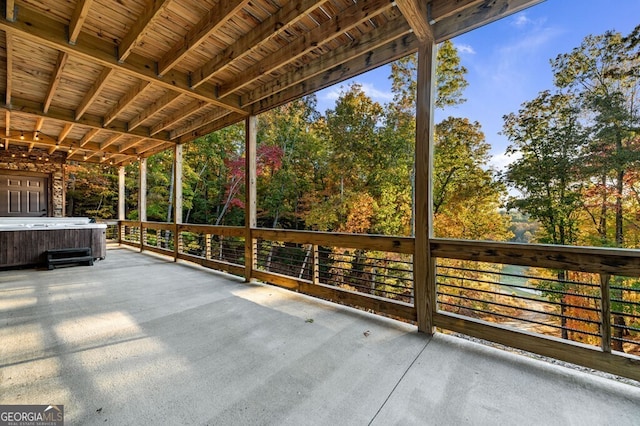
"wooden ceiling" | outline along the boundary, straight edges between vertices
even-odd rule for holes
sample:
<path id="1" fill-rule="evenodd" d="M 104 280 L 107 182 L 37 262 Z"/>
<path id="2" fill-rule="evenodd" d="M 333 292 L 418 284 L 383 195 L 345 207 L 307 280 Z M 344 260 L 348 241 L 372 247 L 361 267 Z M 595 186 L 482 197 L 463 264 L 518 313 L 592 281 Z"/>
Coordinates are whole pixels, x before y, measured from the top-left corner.
<path id="1" fill-rule="evenodd" d="M 4 93 L 0 107 L 0 125 L 5 149 L 64 151 L 71 160 L 121 164 L 187 142 L 261 112 L 342 81 L 416 51 L 419 43 L 433 39 L 439 42 L 528 7 L 541 0 L 329 0 L 302 0 L 295 2 L 275 0 L 5 0 L 0 21 L 0 93 Z"/>

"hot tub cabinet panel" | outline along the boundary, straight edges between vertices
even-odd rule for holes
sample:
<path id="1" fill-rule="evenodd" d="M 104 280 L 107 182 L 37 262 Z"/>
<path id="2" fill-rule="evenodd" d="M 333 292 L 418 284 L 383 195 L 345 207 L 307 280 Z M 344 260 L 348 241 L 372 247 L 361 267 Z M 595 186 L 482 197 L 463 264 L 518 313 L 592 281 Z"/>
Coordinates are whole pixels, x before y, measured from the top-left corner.
<path id="1" fill-rule="evenodd" d="M 46 251 L 52 249 L 91 247 L 93 258 L 104 258 L 106 254 L 106 226 L 102 224 L 59 224 L 53 225 L 49 223 L 44 225 L 38 224 L 30 224 L 30 226 L 0 226 L 0 268 L 34 265 L 46 263 Z"/>

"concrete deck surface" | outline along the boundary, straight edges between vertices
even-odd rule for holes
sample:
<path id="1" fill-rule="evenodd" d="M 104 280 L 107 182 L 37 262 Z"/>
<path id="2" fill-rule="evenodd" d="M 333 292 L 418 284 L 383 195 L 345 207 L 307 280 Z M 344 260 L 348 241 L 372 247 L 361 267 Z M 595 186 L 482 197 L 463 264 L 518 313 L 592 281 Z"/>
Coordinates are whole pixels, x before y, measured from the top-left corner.
<path id="1" fill-rule="evenodd" d="M 66 424 L 250 425 L 255 424 L 294 425 L 461 425 L 527 425 L 640 425 L 640 388 L 539 361 L 442 334 L 429 338 L 416 332 L 412 326 L 318 300 L 267 285 L 247 283 L 228 275 L 122 248 L 108 251 L 107 258 L 93 265 L 47 270 L 0 271 L 0 404 L 64 404 Z"/>

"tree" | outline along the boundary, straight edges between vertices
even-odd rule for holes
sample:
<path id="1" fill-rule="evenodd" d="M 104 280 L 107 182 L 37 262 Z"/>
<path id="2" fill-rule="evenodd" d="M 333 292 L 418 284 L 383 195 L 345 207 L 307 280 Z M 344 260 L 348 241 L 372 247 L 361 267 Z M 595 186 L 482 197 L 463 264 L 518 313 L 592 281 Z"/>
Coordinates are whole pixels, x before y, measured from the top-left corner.
<path id="1" fill-rule="evenodd" d="M 575 93 L 580 100 L 583 111 L 590 119 L 589 125 L 592 138 L 588 163 L 591 173 L 596 179 L 595 189 L 601 194 L 600 215 L 597 225 L 602 244 L 625 247 L 625 220 L 624 201 L 630 171 L 640 166 L 640 150 L 636 142 L 640 124 L 640 111 L 638 106 L 640 101 L 640 44 L 637 37 L 640 32 L 639 25 L 629 36 L 624 37 L 619 33 L 610 31 L 598 36 L 587 36 L 580 45 L 567 54 L 559 55 L 552 63 L 556 85 Z M 624 316 L 616 314 L 614 318 L 614 334 L 613 349 L 623 350 L 622 337 L 626 326 Z M 613 203 L 615 227 L 612 241 L 608 236 L 606 219 L 610 205 L 609 198 L 610 194 L 615 198 Z M 625 293 L 617 289 L 612 296 L 621 301 Z M 623 306 L 613 306 L 616 311 L 621 312 Z M 622 281 L 618 280 L 616 288 L 622 287 Z"/>
<path id="2" fill-rule="evenodd" d="M 504 117 L 504 133 L 512 144 L 508 147 L 507 152 L 512 154 L 518 152 L 522 157 L 509 165 L 505 175 L 506 181 L 521 192 L 521 197 L 511 197 L 510 205 L 538 220 L 542 226 L 539 241 L 548 243 L 564 245 L 575 244 L 577 240 L 577 224 L 578 214 L 581 209 L 581 183 L 580 166 L 582 153 L 585 143 L 585 134 L 579 122 L 578 110 L 575 105 L 575 98 L 570 95 L 543 91 L 533 100 L 525 103 L 517 115 L 512 113 Z M 557 281 L 541 281 L 540 288 L 550 290 L 546 296 L 560 301 L 562 330 L 562 338 L 568 338 L 566 323 L 566 297 L 561 291 L 568 291 L 564 283 L 567 279 L 567 271 L 561 270 L 557 272 Z"/>

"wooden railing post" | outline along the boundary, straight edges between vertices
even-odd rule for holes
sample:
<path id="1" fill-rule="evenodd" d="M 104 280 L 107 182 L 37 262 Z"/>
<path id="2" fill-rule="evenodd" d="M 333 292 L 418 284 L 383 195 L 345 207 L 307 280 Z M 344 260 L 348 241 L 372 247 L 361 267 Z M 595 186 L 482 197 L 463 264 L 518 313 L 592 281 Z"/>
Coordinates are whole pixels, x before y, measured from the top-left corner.
<path id="1" fill-rule="evenodd" d="M 205 234 L 205 259 L 209 260 L 212 258 L 211 243 L 211 234 Z"/>
<path id="2" fill-rule="evenodd" d="M 435 263 L 431 256 L 429 243 L 432 235 L 432 195 L 431 191 L 433 155 L 433 103 L 435 84 L 436 45 L 432 40 L 422 44 L 419 49 L 418 59 L 416 118 L 415 177 L 415 215 L 414 226 L 415 246 L 413 262 L 414 278 L 414 303 L 416 307 L 418 330 L 432 335 L 435 329 L 433 319 L 436 298 Z"/>
<path id="3" fill-rule="evenodd" d="M 312 265 L 312 280 L 313 284 L 319 284 L 320 282 L 320 277 L 319 264 L 320 266 L 319 257 L 319 246 L 315 244 L 314 243 L 312 251 L 313 252 Z"/>
<path id="4" fill-rule="evenodd" d="M 609 286 L 611 275 L 606 273 L 600 273 L 600 282 L 601 304 L 600 303 L 601 311 L 600 313 L 601 317 L 601 347 L 603 352 L 610 353 L 612 340 L 611 331 L 611 309 L 610 286 Z"/>
<path id="5" fill-rule="evenodd" d="M 140 221 L 139 224 L 139 241 L 140 245 L 139 250 L 141 253 L 144 249 L 144 244 L 146 240 L 146 229 L 144 226 L 144 222 Z"/>
<path id="6" fill-rule="evenodd" d="M 252 229 L 257 226 L 256 213 L 256 199 L 257 195 L 256 184 L 257 173 L 256 166 L 257 128 L 257 116 L 248 116 L 245 122 L 245 281 L 250 281 L 253 275 L 253 271 L 256 266 L 256 261 L 255 257 L 257 245 L 257 240 L 253 238 Z"/>

